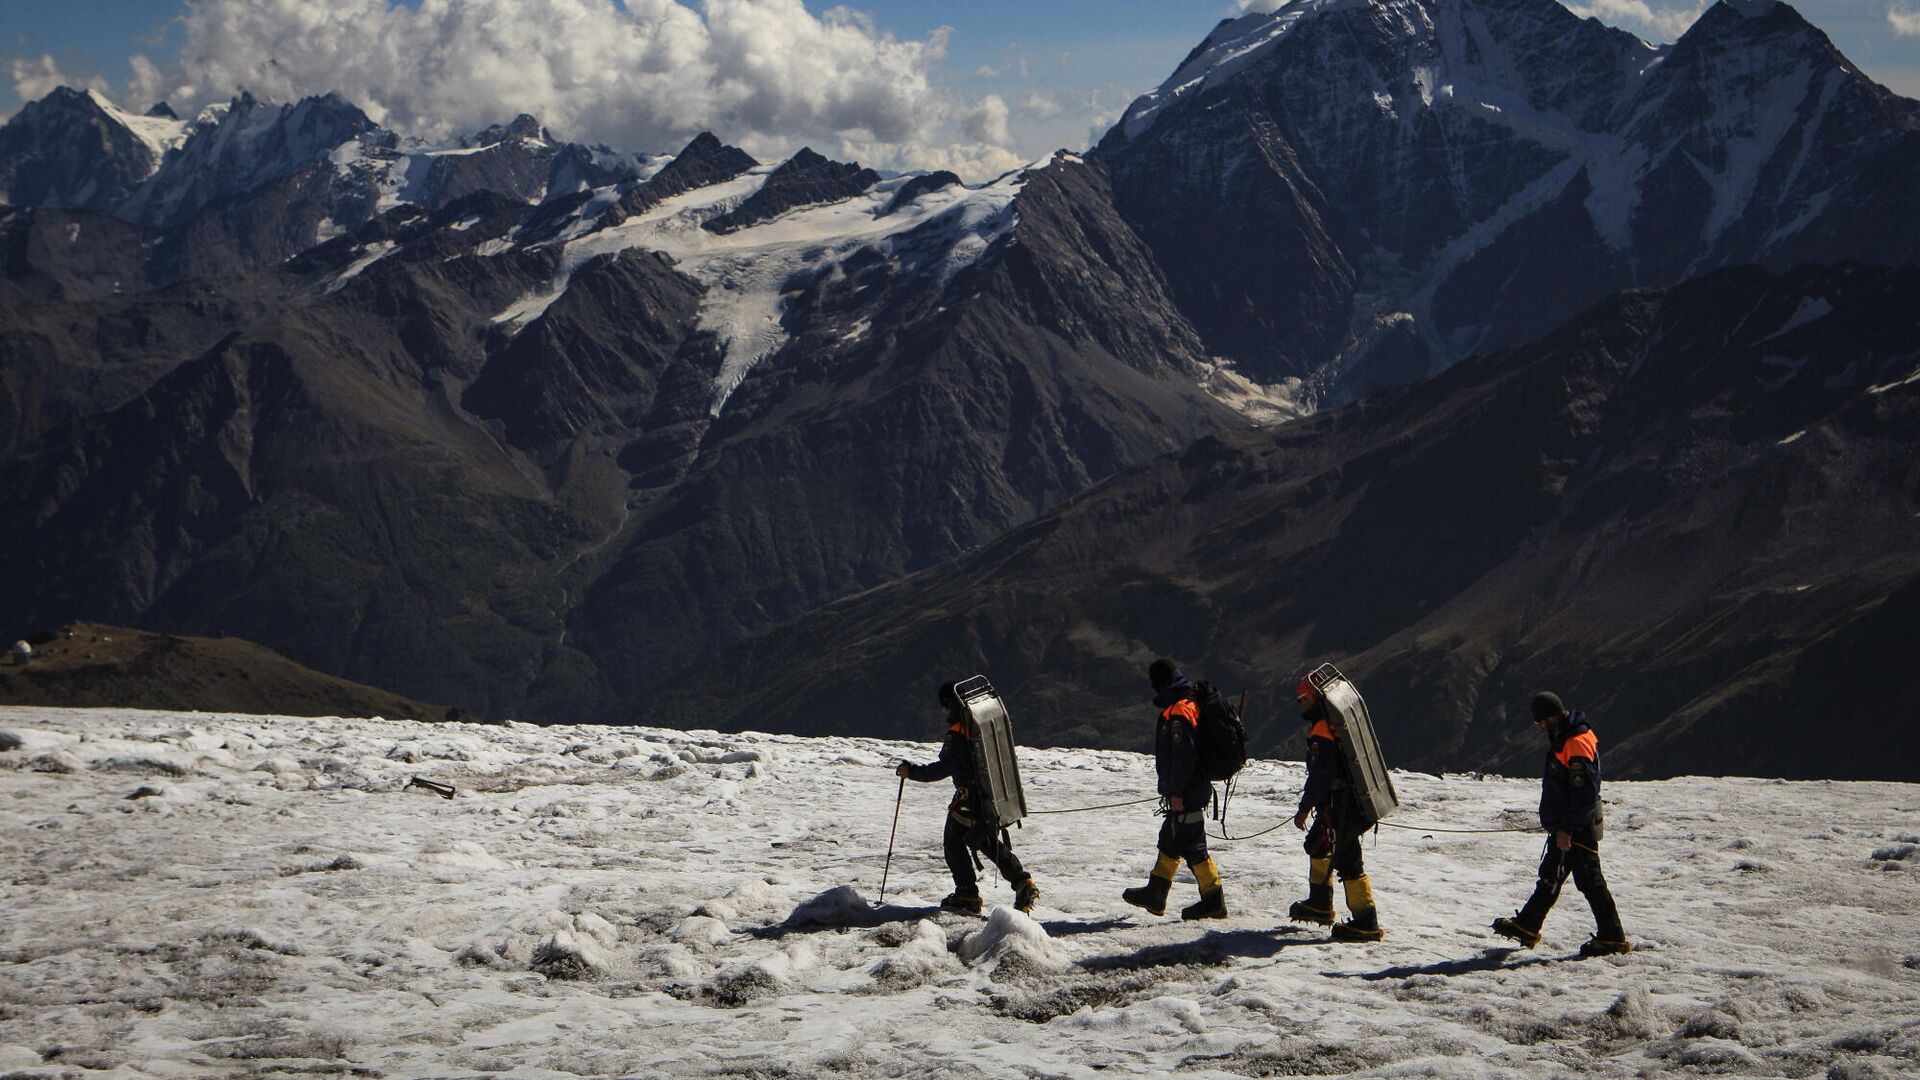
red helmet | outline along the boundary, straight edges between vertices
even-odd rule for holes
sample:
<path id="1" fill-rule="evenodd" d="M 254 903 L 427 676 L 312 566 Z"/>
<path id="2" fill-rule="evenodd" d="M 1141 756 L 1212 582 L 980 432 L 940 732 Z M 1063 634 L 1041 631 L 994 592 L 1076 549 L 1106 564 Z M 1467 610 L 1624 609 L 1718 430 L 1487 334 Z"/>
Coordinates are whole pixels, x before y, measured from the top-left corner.
<path id="1" fill-rule="evenodd" d="M 1310 706 L 1319 700 L 1319 690 L 1313 685 L 1310 674 L 1301 676 L 1296 686 L 1296 697 Z"/>

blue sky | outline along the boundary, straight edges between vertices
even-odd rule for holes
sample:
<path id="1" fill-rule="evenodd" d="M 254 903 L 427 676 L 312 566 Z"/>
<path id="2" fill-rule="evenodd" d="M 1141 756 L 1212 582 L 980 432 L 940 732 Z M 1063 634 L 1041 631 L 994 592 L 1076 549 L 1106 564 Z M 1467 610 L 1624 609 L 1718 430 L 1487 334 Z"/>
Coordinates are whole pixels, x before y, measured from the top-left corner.
<path id="1" fill-rule="evenodd" d="M 903 59 L 927 84 L 919 89 L 874 91 L 879 111 L 922 110 L 905 123 L 919 140 L 980 140 L 1031 160 L 1055 147 L 1079 148 L 1135 95 L 1157 84 L 1218 19 L 1239 12 L 1237 0 L 973 0 L 953 5 L 915 0 L 864 0 L 847 6 L 866 14 L 874 39 L 940 44 L 928 57 Z M 94 78 L 125 104 L 143 109 L 149 102 L 135 99 L 129 58 L 139 53 L 167 71 L 142 84 L 172 86 L 235 49 L 235 34 L 261 33 L 258 23 L 229 19 L 224 40 L 207 30 L 207 11 L 215 7 L 287 11 L 306 5 L 378 7 L 380 0 L 201 0 L 197 37 L 182 22 L 190 7 L 182 0 L 0 0 L 8 13 L 0 25 L 0 72 L 0 115 L 10 115 L 21 103 L 21 91 L 44 87 L 52 77 L 80 84 Z M 1806 0 L 1795 5 L 1871 77 L 1910 97 L 1920 97 L 1920 0 Z M 1608 21 L 1655 40 L 1672 37 L 1661 29 L 1683 24 L 1700 1 L 1597 0 L 1591 8 Z M 783 122 L 795 126 L 795 140 L 845 123 L 820 113 L 772 106 L 758 122 L 764 144 Z M 322 59 L 284 86 L 315 93 L 331 67 Z M 449 97 L 397 104 L 390 116 L 420 118 Z M 229 81 L 228 68 L 214 63 L 201 88 L 212 99 L 214 82 Z M 599 135 L 645 139 L 661 125 Z M 825 20 L 831 5 L 804 0 L 807 15 Z M 901 103 L 917 94 L 946 101 L 942 113 L 918 100 Z M 515 0 L 521 10 L 538 10 L 538 0 Z M 449 123 L 471 127 L 474 117 L 460 116 Z M 531 94 L 530 110 L 542 111 L 538 94 Z M 725 0 L 746 7 L 769 0 Z M 609 3 L 613 0 L 565 0 L 575 4 Z M 776 6 L 803 0 L 770 0 Z"/>

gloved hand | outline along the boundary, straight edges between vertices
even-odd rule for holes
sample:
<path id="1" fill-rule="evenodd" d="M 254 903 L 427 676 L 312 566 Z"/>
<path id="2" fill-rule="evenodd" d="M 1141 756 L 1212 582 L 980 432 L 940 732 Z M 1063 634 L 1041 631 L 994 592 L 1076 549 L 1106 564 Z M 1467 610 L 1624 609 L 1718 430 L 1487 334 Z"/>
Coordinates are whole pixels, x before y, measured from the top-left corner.
<path id="1" fill-rule="evenodd" d="M 1296 829 L 1303 831 L 1307 828 L 1306 823 L 1311 813 L 1311 809 L 1305 809 L 1298 812 L 1293 820 Z"/>
<path id="2" fill-rule="evenodd" d="M 1563 853 L 1569 851 L 1572 845 L 1572 836 L 1566 831 L 1560 830 L 1555 832 L 1553 840 L 1556 849 Z"/>
<path id="3" fill-rule="evenodd" d="M 901 778 L 908 778 L 910 767 L 909 763 L 903 760 L 897 766 L 895 771 L 897 776 Z"/>

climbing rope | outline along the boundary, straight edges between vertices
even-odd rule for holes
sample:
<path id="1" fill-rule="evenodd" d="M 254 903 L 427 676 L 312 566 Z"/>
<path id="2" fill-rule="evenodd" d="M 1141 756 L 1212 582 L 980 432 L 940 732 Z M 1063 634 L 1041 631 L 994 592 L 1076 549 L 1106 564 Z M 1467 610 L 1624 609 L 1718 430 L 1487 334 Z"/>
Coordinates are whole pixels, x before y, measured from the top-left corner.
<path id="1" fill-rule="evenodd" d="M 1067 814 L 1115 808 L 1136 805 L 1158 801 L 1158 796 L 1086 807 L 1050 810 L 1028 810 L 1028 816 L 1033 816 L 1049 814 Z"/>
<path id="2" fill-rule="evenodd" d="M 1396 828 L 1411 831 L 1462 834 L 1534 833 L 1541 831 L 1537 826 L 1490 829 L 1460 829 L 1413 825 L 1384 821 L 1378 821 L 1376 825 L 1391 828 Z"/>

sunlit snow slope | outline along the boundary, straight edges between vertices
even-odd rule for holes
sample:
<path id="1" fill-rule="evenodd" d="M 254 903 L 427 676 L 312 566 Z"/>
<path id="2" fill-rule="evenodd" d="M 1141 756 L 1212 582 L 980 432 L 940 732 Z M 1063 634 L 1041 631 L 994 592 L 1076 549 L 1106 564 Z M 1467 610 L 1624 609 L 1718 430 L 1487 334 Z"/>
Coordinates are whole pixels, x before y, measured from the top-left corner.
<path id="1" fill-rule="evenodd" d="M 1525 894 L 1540 841 L 1530 833 L 1448 834 L 1383 829 L 1366 847 L 1389 938 L 1379 945 L 1341 946 L 1281 915 L 1303 888 L 1304 863 L 1293 828 L 1218 847 L 1234 918 L 1202 927 L 1126 909 L 1116 896 L 1151 864 L 1148 806 L 1033 818 L 1013 838 L 1045 892 L 1032 920 L 1002 908 L 980 920 L 933 913 L 949 883 L 936 851 L 947 786 L 908 785 L 885 907 L 876 905 L 896 789 L 892 762 L 933 756 L 927 744 L 578 727 L 478 726 L 19 708 L 0 711 L 0 897 L 0 1071 L 123 1075 L 908 1076 L 1639 1075 L 1669 1071 L 1757 1076 L 1896 1076 L 1920 1070 L 1920 933 L 1914 926 L 1920 786 L 1711 779 L 1609 784 L 1608 872 L 1638 952 L 1598 962 L 1569 959 L 1591 922 L 1570 888 L 1536 952 L 1511 951 L 1482 928 Z M 1400 773 L 1401 824 L 1466 829 L 1528 827 L 1536 792 L 1533 782 Z M 1026 750 L 1022 770 L 1034 809 L 1057 810 L 1139 798 L 1149 790 L 1151 761 L 1119 751 Z M 1266 828 L 1289 813 L 1301 776 L 1297 765 L 1256 761 L 1229 816 L 1236 835 Z M 415 776 L 455 785 L 451 801 L 405 785 Z M 1010 896 L 988 871 L 989 901 Z"/>

